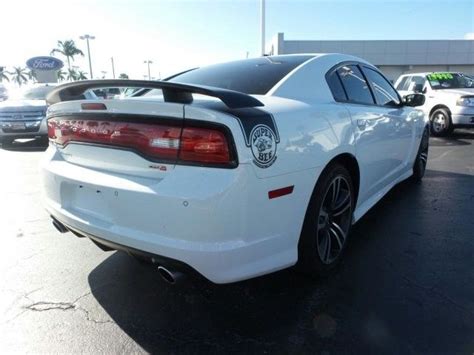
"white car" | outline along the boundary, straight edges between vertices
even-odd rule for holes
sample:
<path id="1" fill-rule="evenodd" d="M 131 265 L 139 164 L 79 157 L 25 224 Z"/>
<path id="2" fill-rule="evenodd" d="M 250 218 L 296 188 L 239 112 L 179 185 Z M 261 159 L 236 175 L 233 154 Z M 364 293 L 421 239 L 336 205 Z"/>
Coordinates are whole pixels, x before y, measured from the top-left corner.
<path id="1" fill-rule="evenodd" d="M 474 128 L 474 79 L 471 77 L 462 73 L 452 72 L 434 72 L 430 73 L 420 73 L 406 74 L 399 77 L 396 82 L 395 86 L 401 95 L 405 95 L 415 93 L 421 93 L 425 94 L 426 98 L 425 104 L 419 108 L 430 118 L 431 126 L 431 133 L 435 136 L 445 136 L 452 132 L 453 128 Z"/>
<path id="2" fill-rule="evenodd" d="M 164 278 L 173 283 L 178 271 L 196 272 L 215 283 L 229 283 L 258 276 L 295 265 L 310 273 L 324 273 L 333 268 L 341 257 L 352 224 L 358 220 L 396 184 L 412 176 L 419 181 L 424 174 L 428 152 L 428 121 L 422 113 L 412 107 L 423 103 L 424 95 L 414 94 L 403 100 L 383 75 L 367 61 L 338 53 L 262 57 L 199 68 L 160 82 L 124 80 L 84 81 L 60 86 L 49 95 L 48 125 L 50 144 L 41 167 L 46 206 L 57 229 L 88 237 L 104 249 L 122 250 L 155 263 Z M 106 101 L 76 100 L 84 90 L 100 86 L 153 88 L 161 90 L 159 96 Z"/>

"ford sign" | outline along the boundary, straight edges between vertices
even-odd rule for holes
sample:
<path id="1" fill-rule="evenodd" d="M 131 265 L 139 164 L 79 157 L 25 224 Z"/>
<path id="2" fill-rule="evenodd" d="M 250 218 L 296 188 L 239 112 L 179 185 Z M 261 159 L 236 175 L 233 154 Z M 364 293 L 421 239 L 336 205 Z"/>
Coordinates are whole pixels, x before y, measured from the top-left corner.
<path id="1" fill-rule="evenodd" d="M 47 56 L 40 56 L 38 57 L 34 57 L 29 59 L 26 63 L 28 68 L 32 70 L 47 71 L 58 70 L 62 68 L 64 63 L 60 60 L 56 58 Z"/>

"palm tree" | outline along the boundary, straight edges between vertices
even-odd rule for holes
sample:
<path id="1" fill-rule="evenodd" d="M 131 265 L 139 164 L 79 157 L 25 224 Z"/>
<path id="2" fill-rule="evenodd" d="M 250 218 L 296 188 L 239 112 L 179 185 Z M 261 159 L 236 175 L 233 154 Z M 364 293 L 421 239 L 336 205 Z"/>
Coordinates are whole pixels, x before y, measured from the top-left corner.
<path id="1" fill-rule="evenodd" d="M 25 68 L 17 67 L 13 67 L 13 72 L 11 73 L 12 77 L 12 81 L 16 83 L 20 86 L 23 84 L 26 84 L 28 81 L 28 74 Z"/>
<path id="2" fill-rule="evenodd" d="M 1 68 L 0 66 L 0 83 L 4 81 L 3 80 L 9 81 L 9 79 L 6 73 L 7 73 L 4 69 L 6 68 L 2 66 Z"/>
<path id="3" fill-rule="evenodd" d="M 58 70 L 57 73 L 57 77 L 59 81 L 64 81 L 66 76 L 66 73 L 62 70 Z"/>
<path id="4" fill-rule="evenodd" d="M 78 76 L 77 72 L 73 69 L 68 69 L 66 76 L 66 79 L 69 80 L 73 81 L 77 80 Z"/>
<path id="5" fill-rule="evenodd" d="M 36 74 L 37 73 L 32 70 L 29 70 L 27 73 L 29 80 L 33 81 L 34 83 L 37 79 Z"/>
<path id="6" fill-rule="evenodd" d="M 123 73 L 122 72 L 119 76 L 119 79 L 129 79 L 129 76 L 127 74 Z"/>
<path id="7" fill-rule="evenodd" d="M 57 48 L 56 48 L 51 51 L 51 55 L 54 55 L 56 52 L 61 54 L 67 58 L 68 66 L 69 71 L 71 69 L 70 60 L 74 60 L 74 56 L 79 55 L 84 56 L 84 54 L 81 50 L 77 48 L 74 41 L 72 40 L 66 40 L 64 41 L 58 41 L 57 44 Z"/>
<path id="8" fill-rule="evenodd" d="M 81 70 L 80 70 L 75 74 L 77 74 L 76 79 L 79 80 L 85 80 L 89 79 L 87 77 L 87 73 Z"/>

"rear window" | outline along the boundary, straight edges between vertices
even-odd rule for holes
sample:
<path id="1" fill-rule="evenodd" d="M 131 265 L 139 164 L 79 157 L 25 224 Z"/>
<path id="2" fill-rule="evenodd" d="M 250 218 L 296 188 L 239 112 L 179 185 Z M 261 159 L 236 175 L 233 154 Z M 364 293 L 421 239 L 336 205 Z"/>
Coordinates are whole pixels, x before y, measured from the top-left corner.
<path id="1" fill-rule="evenodd" d="M 314 57 L 310 55 L 300 55 L 296 56 L 270 56 L 213 65 L 192 70 L 176 76 L 168 81 L 173 82 L 210 86 L 232 90 L 250 94 L 265 94 L 272 88 L 291 71 L 299 65 Z"/>

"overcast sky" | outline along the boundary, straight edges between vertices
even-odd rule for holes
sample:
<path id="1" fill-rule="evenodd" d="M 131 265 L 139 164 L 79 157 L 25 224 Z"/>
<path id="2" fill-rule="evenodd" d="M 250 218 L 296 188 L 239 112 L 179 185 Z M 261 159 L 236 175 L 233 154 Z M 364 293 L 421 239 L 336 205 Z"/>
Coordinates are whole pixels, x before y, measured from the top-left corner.
<path id="1" fill-rule="evenodd" d="M 13 66 L 25 66 L 26 59 L 38 55 L 48 55 L 58 40 L 74 39 L 86 55 L 86 44 L 78 38 L 82 34 L 89 33 L 97 37 L 91 44 L 94 76 L 102 75 L 100 71 L 107 71 L 106 76 L 111 77 L 110 57 L 114 56 L 117 74 L 123 72 L 141 80 L 146 73 L 145 59 L 152 59 L 152 77 L 165 76 L 184 69 L 227 60 L 245 58 L 247 50 L 251 57 L 259 55 L 259 0 L 102 0 L 64 1 L 46 0 L 4 0 L 1 5 L 0 34 L 0 65 Z M 463 39 L 468 33 L 474 33 L 474 0 L 403 0 L 386 2 L 381 0 L 337 1 L 267 0 L 267 42 L 278 32 L 284 32 L 287 39 Z M 85 71 L 90 71 L 85 57 L 76 59 L 75 64 Z"/>

